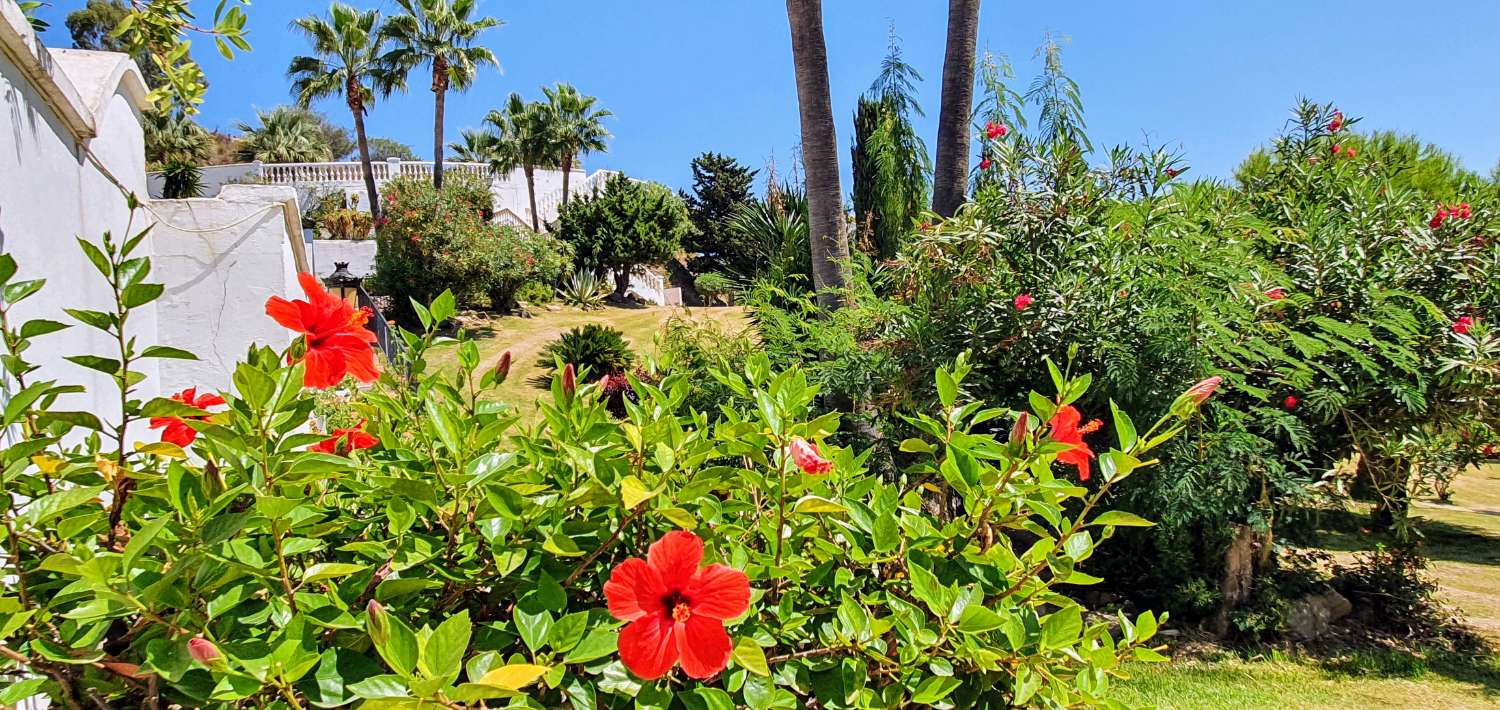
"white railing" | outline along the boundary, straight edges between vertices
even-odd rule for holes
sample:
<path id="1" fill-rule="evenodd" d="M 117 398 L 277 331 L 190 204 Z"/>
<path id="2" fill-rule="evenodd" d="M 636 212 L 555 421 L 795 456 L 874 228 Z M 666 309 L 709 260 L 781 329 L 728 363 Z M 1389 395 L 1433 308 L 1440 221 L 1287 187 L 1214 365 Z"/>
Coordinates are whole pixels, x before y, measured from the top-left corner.
<path id="1" fill-rule="evenodd" d="M 631 288 L 637 295 L 646 300 L 660 305 L 665 303 L 665 294 L 667 287 L 665 277 L 650 271 L 640 271 L 632 273 L 630 278 Z"/>
<path id="2" fill-rule="evenodd" d="M 362 164 L 358 161 L 261 164 L 258 177 L 271 184 L 332 183 L 363 183 Z M 430 178 L 434 169 L 432 161 L 410 161 L 388 160 L 371 162 L 371 172 L 376 182 L 384 182 L 399 176 Z M 485 177 L 490 175 L 489 166 L 484 163 L 444 161 L 444 173 L 462 173 Z"/>
<path id="3" fill-rule="evenodd" d="M 597 189 L 602 189 L 607 180 L 618 173 L 614 171 L 600 170 L 591 174 L 576 184 L 568 184 L 568 199 L 573 199 L 590 196 Z M 541 223 L 547 223 L 557 218 L 561 207 L 563 196 L 562 188 L 560 187 L 550 192 L 537 197 L 537 210 Z"/>

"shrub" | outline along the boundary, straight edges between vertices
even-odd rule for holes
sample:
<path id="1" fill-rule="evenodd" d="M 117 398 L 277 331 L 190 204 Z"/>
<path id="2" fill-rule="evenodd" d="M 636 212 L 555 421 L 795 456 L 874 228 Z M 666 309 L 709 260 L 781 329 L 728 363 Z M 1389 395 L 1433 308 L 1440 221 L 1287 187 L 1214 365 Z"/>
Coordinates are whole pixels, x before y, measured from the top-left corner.
<path id="1" fill-rule="evenodd" d="M 79 315 L 107 331 L 119 352 L 79 354 L 73 361 L 117 373 L 126 408 L 118 422 L 56 408 L 66 384 L 33 382 L 0 415 L 18 436 L 0 455 L 6 474 L 7 585 L 0 606 L 0 690 L 8 699 L 44 694 L 56 705 L 78 704 L 82 693 L 103 706 L 302 707 L 515 704 L 530 706 L 896 707 L 941 703 L 962 707 L 1101 705 L 1127 660 L 1164 660 L 1150 645 L 1160 622 L 1152 613 L 1095 622 L 1063 589 L 1096 581 L 1076 568 L 1120 527 L 1147 524 L 1135 515 L 1099 509 L 1113 485 L 1142 472 L 1158 444 L 1182 427 L 1186 408 L 1140 431 L 1117 413 L 1118 449 L 1094 441 L 1102 486 L 1091 492 L 1053 470 L 1055 459 L 1082 460 L 1064 408 L 1086 394 L 1087 379 L 1058 376 L 1056 396 L 1033 395 L 1031 412 L 1013 413 L 961 397 L 971 370 L 963 360 L 935 375 L 941 411 L 911 418 L 920 434 L 901 444 L 913 457 L 896 481 L 869 475 L 865 453 L 830 445 L 840 417 L 811 411 L 818 390 L 798 368 L 776 373 L 762 355 L 716 377 L 751 406 L 729 407 L 712 419 L 679 409 L 691 383 L 679 377 L 638 385 L 642 397 L 616 422 L 605 413 L 598 386 L 555 378 L 536 425 L 516 432 L 511 411 L 482 397 L 508 373 L 482 367 L 473 340 L 438 338 L 437 327 L 455 312 L 451 293 L 415 309 L 424 329 L 397 333 L 408 346 L 402 364 L 353 396 L 364 422 L 323 436 L 304 429 L 316 399 L 303 385 L 308 362 L 353 356 L 330 345 L 357 317 L 311 281 L 308 306 L 338 311 L 286 351 L 252 348 L 220 404 L 194 397 L 138 401 L 137 358 L 188 355 L 171 349 L 141 349 L 115 331 L 132 309 L 161 291 L 145 282 L 149 266 L 123 267 L 139 237 L 122 245 L 105 240 L 95 260 L 127 302 L 115 307 L 116 322 Z M 120 447 L 109 433 L 151 416 L 169 421 L 185 442 Z M 688 646 L 656 663 L 642 658 L 641 636 L 685 616 Z M 26 373 L 25 347 L 54 328 L 0 320 L 8 371 Z M 0 285 L 11 297 L 0 315 L 43 285 L 14 281 L 15 263 L 0 255 Z M 456 348 L 458 368 L 425 367 L 435 347 Z M 951 504 L 937 513 L 923 491 L 940 480 Z M 1016 421 L 1013 435 L 992 433 L 1003 420 Z M 697 589 L 665 608 L 664 595 Z"/>
<path id="2" fill-rule="evenodd" d="M 162 194 L 163 199 L 177 199 L 198 197 L 202 189 L 201 171 L 196 163 L 179 160 L 172 160 L 162 165 L 161 174 L 163 179 Z"/>
<path id="3" fill-rule="evenodd" d="M 1335 589 L 1348 598 L 1372 627 L 1404 636 L 1416 635 L 1426 638 L 1436 635 L 1447 619 L 1435 597 L 1438 586 L 1426 573 L 1428 563 L 1413 546 L 1380 547 L 1375 550 L 1357 553 L 1352 563 L 1335 565 L 1333 572 Z"/>
<path id="4" fill-rule="evenodd" d="M 729 295 L 733 287 L 732 282 L 724 275 L 710 272 L 696 276 L 694 280 L 694 287 L 707 303 L 711 304 L 719 302 L 721 298 Z"/>
<path id="5" fill-rule="evenodd" d="M 615 175 L 608 180 L 603 189 L 590 196 L 580 196 L 566 205 L 559 214 L 556 234 L 574 247 L 579 267 L 612 271 L 615 278 L 615 296 L 623 299 L 629 287 L 629 277 L 639 266 L 663 263 L 678 251 L 681 239 L 693 228 L 682 200 L 668 189 L 658 184 L 632 180 L 622 175 Z"/>
<path id="6" fill-rule="evenodd" d="M 516 300 L 531 305 L 547 305 L 556 297 L 556 288 L 548 283 L 537 281 L 528 281 L 517 290 L 515 296 Z"/>
<path id="7" fill-rule="evenodd" d="M 538 366 L 550 372 L 556 368 L 556 363 L 573 364 L 580 373 L 598 377 L 625 373 L 634 363 L 635 357 L 621 330 L 595 323 L 591 323 L 569 330 L 543 348 Z"/>
<path id="8" fill-rule="evenodd" d="M 719 406 L 733 400 L 735 392 L 712 376 L 713 371 L 741 371 L 752 355 L 759 351 L 750 329 L 733 330 L 720 323 L 709 320 L 696 320 L 674 316 L 666 321 L 655 337 L 655 356 L 650 366 L 659 374 L 675 374 L 693 384 L 684 401 L 684 407 L 704 412 L 718 412 Z"/>
<path id="9" fill-rule="evenodd" d="M 317 226 L 322 229 L 328 239 L 362 241 L 370 235 L 374 225 L 374 219 L 368 211 L 360 207 L 360 199 L 358 195 L 350 195 L 347 201 L 342 193 L 336 193 L 340 206 L 331 208 L 324 202 L 319 203 Z"/>
<path id="10" fill-rule="evenodd" d="M 558 296 L 565 304 L 589 310 L 602 308 L 611 291 L 609 284 L 592 270 L 580 269 L 567 278 L 557 290 Z"/>
<path id="11" fill-rule="evenodd" d="M 471 180 L 447 181 L 441 193 L 424 180 L 402 177 L 387 184 L 382 198 L 386 203 L 377 233 L 379 244 L 374 285 L 378 291 L 392 296 L 397 318 L 408 325 L 416 321 L 410 301 L 428 302 L 445 290 L 452 289 L 459 304 L 470 308 L 486 303 L 501 311 L 513 308 L 515 291 L 528 280 L 550 280 L 560 277 L 569 259 L 566 246 L 549 236 L 503 227 L 487 222 L 484 204 L 490 199 L 488 189 L 476 190 Z"/>

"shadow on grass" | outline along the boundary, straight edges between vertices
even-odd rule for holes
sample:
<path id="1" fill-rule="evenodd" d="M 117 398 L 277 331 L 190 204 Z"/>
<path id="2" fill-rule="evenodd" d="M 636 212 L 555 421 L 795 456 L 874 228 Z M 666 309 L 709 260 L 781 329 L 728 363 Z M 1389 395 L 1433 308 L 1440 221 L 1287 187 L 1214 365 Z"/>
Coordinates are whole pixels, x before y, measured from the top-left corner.
<path id="1" fill-rule="evenodd" d="M 1417 516 L 1415 526 L 1420 535 L 1419 548 L 1427 559 L 1475 564 L 1500 566 L 1500 536 L 1494 530 L 1421 516 L 1422 511 L 1414 511 Z M 1368 530 L 1369 517 L 1361 512 L 1344 510 L 1317 511 L 1317 547 L 1334 552 L 1358 552 L 1372 549 L 1378 544 L 1394 545 L 1397 541 L 1391 535 L 1374 533 Z"/>
<path id="2" fill-rule="evenodd" d="M 1327 672 L 1354 678 L 1374 678 L 1416 680 L 1428 674 L 1435 674 L 1455 681 L 1479 686 L 1487 698 L 1500 698 L 1500 660 L 1491 651 L 1482 648 L 1476 652 L 1440 651 L 1436 650 L 1423 654 L 1397 649 L 1362 649 L 1318 659 L 1319 665 Z"/>

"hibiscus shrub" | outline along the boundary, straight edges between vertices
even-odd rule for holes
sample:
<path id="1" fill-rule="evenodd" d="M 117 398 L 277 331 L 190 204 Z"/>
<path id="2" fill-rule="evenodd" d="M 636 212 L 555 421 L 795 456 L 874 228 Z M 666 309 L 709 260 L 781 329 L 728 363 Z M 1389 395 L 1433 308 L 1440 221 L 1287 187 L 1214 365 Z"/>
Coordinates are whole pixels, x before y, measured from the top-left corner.
<path id="1" fill-rule="evenodd" d="M 1092 452 L 1074 406 L 1091 381 L 1053 369 L 1056 396 L 1031 395 L 1029 412 L 987 407 L 962 395 L 970 369 L 964 357 L 936 374 L 939 408 L 911 420 L 921 435 L 900 443 L 913 462 L 893 480 L 869 474 L 866 453 L 830 445 L 840 416 L 811 414 L 818 390 L 798 368 L 776 373 L 761 354 L 715 377 L 745 405 L 709 415 L 682 407 L 694 383 L 673 375 L 656 384 L 629 381 L 638 398 L 618 418 L 605 411 L 600 385 L 577 383 L 571 364 L 554 378 L 535 427 L 517 428 L 513 411 L 482 396 L 508 376 L 508 361 L 484 370 L 474 341 L 436 335 L 455 307 L 447 293 L 417 311 L 426 329 L 403 334 L 408 357 L 352 399 L 363 420 L 325 435 L 307 426 L 327 371 L 363 372 L 365 355 L 343 345 L 362 316 L 306 278 L 307 300 L 271 300 L 267 312 L 302 335 L 284 352 L 256 346 L 234 370 L 232 390 L 141 402 L 131 398 L 138 358 L 191 355 L 121 342 L 122 353 L 72 358 L 115 373 L 128 405 L 121 422 L 57 410 L 58 382 L 27 382 L 2 413 L 16 437 L 4 451 L 4 592 L 0 592 L 0 704 L 44 694 L 58 706 L 325 707 L 712 707 L 1078 706 L 1103 703 L 1126 660 L 1161 660 L 1150 644 L 1160 621 L 1155 615 L 1094 617 L 1060 590 L 1100 581 L 1076 569 L 1120 526 L 1149 525 L 1136 515 L 1098 509 L 1111 487 L 1147 466 L 1156 450 L 1190 420 L 1217 383 L 1194 387 L 1145 432 L 1113 411 L 1117 447 Z M 74 311 L 84 323 L 119 323 L 161 289 L 141 280 L 150 269 L 107 242 L 97 261 L 124 299 L 109 320 Z M 9 372 L 27 381 L 26 345 L 62 325 L 14 324 L 0 314 Z M 0 285 L 11 304 L 41 289 L 40 282 L 15 283 L 9 258 L 0 263 Z M 132 417 L 159 417 L 162 441 L 136 444 L 127 437 Z M 461 369 L 427 375 L 426 358 L 435 348 L 455 348 Z M 1101 482 L 1090 490 L 1069 480 L 1093 465 Z"/>

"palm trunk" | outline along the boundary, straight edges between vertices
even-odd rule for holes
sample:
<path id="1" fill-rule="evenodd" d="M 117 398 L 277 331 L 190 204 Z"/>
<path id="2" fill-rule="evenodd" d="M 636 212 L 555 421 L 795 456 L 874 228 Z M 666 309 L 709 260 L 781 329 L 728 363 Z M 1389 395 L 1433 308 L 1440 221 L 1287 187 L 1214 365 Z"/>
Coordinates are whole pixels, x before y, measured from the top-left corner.
<path id="1" fill-rule="evenodd" d="M 443 181 L 444 123 L 445 103 L 447 84 L 446 63 L 439 58 L 432 63 L 434 73 L 432 87 L 435 97 L 434 130 L 434 158 L 433 183 L 435 188 L 441 189 Z"/>
<path id="2" fill-rule="evenodd" d="M 363 105 L 350 104 L 353 117 L 364 182 L 367 190 L 367 197 L 372 218 L 377 224 L 380 216 L 379 196 L 373 174 L 363 116 Z"/>
<path id="3" fill-rule="evenodd" d="M 933 211 L 944 217 L 951 217 L 966 200 L 967 175 L 969 166 L 970 124 L 973 96 L 977 32 L 980 0 L 949 0 L 947 43 L 944 64 L 934 174 Z"/>
<path id="4" fill-rule="evenodd" d="M 534 167 L 530 164 L 525 164 L 523 170 L 527 185 L 532 224 L 534 232 L 540 232 L 534 182 Z"/>
<path id="5" fill-rule="evenodd" d="M 818 304 L 833 310 L 847 303 L 847 293 L 849 250 L 841 192 L 835 129 L 831 106 L 826 49 L 822 25 L 821 0 L 786 0 L 791 34 L 800 117 L 802 148 L 809 216 L 810 251 Z"/>
<path id="6" fill-rule="evenodd" d="M 571 168 L 573 158 L 570 152 L 565 152 L 561 159 L 562 177 L 562 196 L 561 205 L 565 206 L 567 204 L 569 195 L 569 175 Z"/>

